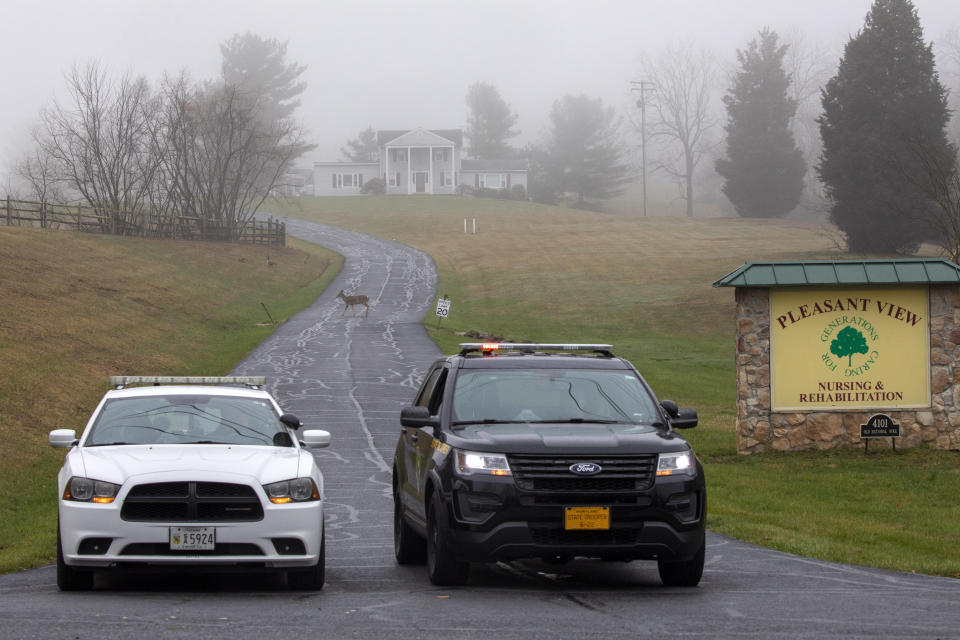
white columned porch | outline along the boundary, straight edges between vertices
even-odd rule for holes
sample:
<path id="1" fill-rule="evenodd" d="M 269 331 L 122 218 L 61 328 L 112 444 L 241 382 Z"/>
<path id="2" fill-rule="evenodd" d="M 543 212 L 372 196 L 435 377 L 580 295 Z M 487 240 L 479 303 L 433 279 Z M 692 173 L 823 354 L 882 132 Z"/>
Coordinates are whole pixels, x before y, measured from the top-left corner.
<path id="1" fill-rule="evenodd" d="M 428 194 L 434 194 L 434 188 L 433 167 L 433 146 L 428 146 L 429 160 L 429 164 L 427 185 L 428 185 L 426 190 Z"/>

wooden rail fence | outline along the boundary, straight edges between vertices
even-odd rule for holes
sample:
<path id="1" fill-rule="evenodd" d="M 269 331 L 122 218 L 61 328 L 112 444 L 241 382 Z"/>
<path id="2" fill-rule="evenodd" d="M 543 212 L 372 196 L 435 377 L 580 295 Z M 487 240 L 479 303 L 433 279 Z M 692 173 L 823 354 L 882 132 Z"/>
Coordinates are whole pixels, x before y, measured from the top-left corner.
<path id="1" fill-rule="evenodd" d="M 251 220 L 242 227 L 233 229 L 223 221 L 164 213 L 146 212 L 133 214 L 124 212 L 109 212 L 79 204 L 73 205 L 56 203 L 15 200 L 7 196 L 0 206 L 5 206 L 0 213 L 0 223 L 9 226 L 21 226 L 129 236 L 216 241 L 236 241 L 261 244 L 285 246 L 285 223 L 272 220 Z"/>

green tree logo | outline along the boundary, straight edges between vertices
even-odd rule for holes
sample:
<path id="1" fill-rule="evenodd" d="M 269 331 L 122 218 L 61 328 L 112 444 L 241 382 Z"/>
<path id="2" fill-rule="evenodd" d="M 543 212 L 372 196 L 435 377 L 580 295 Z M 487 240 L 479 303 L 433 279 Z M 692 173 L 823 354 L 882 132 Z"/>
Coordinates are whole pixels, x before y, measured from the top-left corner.
<path id="1" fill-rule="evenodd" d="M 857 354 L 867 354 L 869 350 L 864 335 L 858 330 L 848 326 L 838 332 L 836 338 L 831 342 L 830 351 L 838 357 L 848 357 L 848 366 L 852 366 L 852 355 Z"/>

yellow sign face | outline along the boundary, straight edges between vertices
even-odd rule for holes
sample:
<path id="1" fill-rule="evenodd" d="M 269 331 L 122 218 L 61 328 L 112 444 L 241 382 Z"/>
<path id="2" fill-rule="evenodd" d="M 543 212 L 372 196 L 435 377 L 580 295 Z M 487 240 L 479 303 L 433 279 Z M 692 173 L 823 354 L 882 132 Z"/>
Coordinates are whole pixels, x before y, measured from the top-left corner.
<path id="1" fill-rule="evenodd" d="M 843 408 L 869 409 L 884 408 L 913 408 L 930 406 L 929 321 L 928 291 L 926 287 L 872 288 L 860 289 L 772 289 L 770 293 L 770 317 L 772 410 L 777 411 Z"/>

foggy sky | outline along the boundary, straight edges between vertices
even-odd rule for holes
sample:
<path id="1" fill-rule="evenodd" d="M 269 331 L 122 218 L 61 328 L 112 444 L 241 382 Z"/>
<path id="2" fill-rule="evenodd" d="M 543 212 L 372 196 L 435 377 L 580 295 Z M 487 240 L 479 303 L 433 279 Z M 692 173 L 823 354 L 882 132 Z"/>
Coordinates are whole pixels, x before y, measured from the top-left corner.
<path id="1" fill-rule="evenodd" d="M 0 0 L 0 62 L 4 89 L 0 107 L 0 177 L 26 146 L 27 135 L 40 110 L 65 90 L 64 74 L 74 65 L 97 60 L 115 74 L 130 71 L 156 82 L 163 73 L 187 69 L 196 80 L 218 76 L 221 44 L 235 34 L 253 31 L 262 37 L 288 41 L 288 60 L 309 66 L 302 78 L 308 85 L 298 114 L 318 147 L 307 160 L 337 160 L 340 147 L 362 129 L 464 128 L 468 113 L 464 101 L 468 86 L 477 81 L 492 83 L 518 114 L 522 135 L 511 142 L 519 145 L 536 139 L 546 122 L 552 102 L 565 94 L 586 93 L 620 109 L 629 103 L 629 81 L 640 79 L 640 59 L 670 44 L 691 43 L 712 49 L 722 62 L 731 61 L 765 25 L 781 33 L 799 28 L 808 40 L 841 54 L 843 44 L 861 27 L 872 0 L 391 0 Z M 915 0 L 927 41 L 939 39 L 951 25 L 960 24 L 960 3 L 955 0 Z"/>

